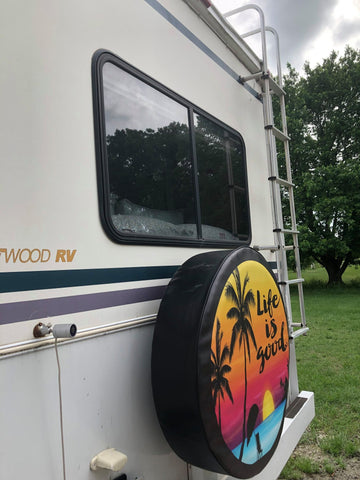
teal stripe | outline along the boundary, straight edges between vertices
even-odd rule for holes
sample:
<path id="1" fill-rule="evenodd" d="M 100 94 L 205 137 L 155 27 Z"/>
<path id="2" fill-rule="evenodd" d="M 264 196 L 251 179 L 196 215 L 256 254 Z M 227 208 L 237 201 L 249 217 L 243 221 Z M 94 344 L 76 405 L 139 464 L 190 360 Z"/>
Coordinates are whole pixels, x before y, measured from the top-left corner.
<path id="1" fill-rule="evenodd" d="M 159 279 L 172 277 L 179 266 L 152 266 L 150 267 L 134 267 L 99 269 L 67 270 L 45 271 L 17 272 L 0 273 L 0 293 L 49 289 L 106 284 Z M 276 262 L 269 262 L 270 269 L 277 270 L 277 266 Z"/>
<path id="2" fill-rule="evenodd" d="M 0 273 L 0 293 L 22 291 L 40 290 L 47 289 L 72 287 L 127 282 L 167 278 L 171 278 L 179 266 L 153 266 L 151 267 L 133 267 L 102 269 L 67 270 L 45 271 L 19 272 Z"/>

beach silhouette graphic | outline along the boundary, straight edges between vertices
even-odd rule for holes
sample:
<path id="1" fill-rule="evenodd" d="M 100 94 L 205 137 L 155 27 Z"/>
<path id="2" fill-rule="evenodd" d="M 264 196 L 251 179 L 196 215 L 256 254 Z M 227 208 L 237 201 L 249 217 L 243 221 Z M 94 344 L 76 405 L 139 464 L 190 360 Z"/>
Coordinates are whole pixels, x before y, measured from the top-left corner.
<path id="1" fill-rule="evenodd" d="M 289 354 L 287 321 L 284 306 L 277 284 L 267 268 L 260 263 L 249 259 L 237 266 L 229 276 L 221 295 L 214 320 L 211 347 L 211 383 L 212 397 L 218 426 L 225 443 L 236 459 L 244 464 L 254 465 L 275 448 L 278 441 L 285 413 L 288 384 L 288 372 Z"/>

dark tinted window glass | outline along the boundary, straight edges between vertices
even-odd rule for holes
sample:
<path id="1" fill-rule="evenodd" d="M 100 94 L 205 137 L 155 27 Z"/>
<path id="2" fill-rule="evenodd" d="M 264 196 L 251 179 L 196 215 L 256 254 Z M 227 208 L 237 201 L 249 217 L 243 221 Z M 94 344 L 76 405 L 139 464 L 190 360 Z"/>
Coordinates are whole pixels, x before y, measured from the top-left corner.
<path id="1" fill-rule="evenodd" d="M 198 109 L 187 101 L 108 52 L 99 52 L 93 59 L 95 111 L 100 115 L 96 128 L 100 178 L 99 185 L 101 216 L 104 227 L 112 239 L 121 242 L 151 244 L 205 246 L 236 246 L 241 242 L 250 242 L 250 229 L 244 149 L 240 134 Z"/>
<path id="2" fill-rule="evenodd" d="M 197 114 L 195 118 L 196 146 L 202 229 L 202 236 L 206 239 L 213 239 L 234 240 L 248 237 L 249 225 L 246 190 L 245 167 L 243 149 L 240 139 L 204 116 Z"/>
<path id="3" fill-rule="evenodd" d="M 103 70 L 103 80 L 107 154 L 110 189 L 110 208 L 113 224 L 117 230 L 124 234 L 178 237 L 197 237 L 195 214 L 194 183 L 190 150 L 190 143 L 188 117 L 188 109 L 138 78 L 110 63 L 105 63 Z"/>
<path id="4" fill-rule="evenodd" d="M 250 227 L 249 210 L 247 198 L 247 188 L 244 155 L 244 149 L 238 138 L 230 138 L 229 141 L 230 155 L 233 175 L 234 185 L 235 215 L 234 213 L 234 230 L 239 238 L 248 238 Z"/>

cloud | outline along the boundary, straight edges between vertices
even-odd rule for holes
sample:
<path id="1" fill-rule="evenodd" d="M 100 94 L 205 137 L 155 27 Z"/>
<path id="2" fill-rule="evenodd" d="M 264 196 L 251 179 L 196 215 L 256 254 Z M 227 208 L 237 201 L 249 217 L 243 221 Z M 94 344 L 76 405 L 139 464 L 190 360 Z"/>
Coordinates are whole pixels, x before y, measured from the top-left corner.
<path id="1" fill-rule="evenodd" d="M 353 19 L 351 20 L 344 20 L 338 23 L 336 27 L 333 32 L 334 43 L 338 44 L 351 42 L 353 39 L 357 45 L 360 46 L 360 34 L 359 36 L 360 28 L 360 23 L 359 19 Z"/>
<path id="2" fill-rule="evenodd" d="M 256 0 L 256 4 L 260 6 L 264 12 L 266 24 L 276 29 L 280 38 L 281 56 L 283 68 L 288 61 L 299 71 L 307 59 L 312 65 L 327 57 L 333 49 L 342 51 L 346 43 L 356 47 L 360 44 L 360 0 Z M 253 12 L 251 21 L 249 13 L 243 13 L 232 19 L 242 33 L 248 27 L 255 28 L 254 18 L 258 25 L 258 18 Z M 239 0 L 212 0 L 220 11 L 228 11 L 239 6 Z M 269 59 L 275 57 L 273 42 L 269 36 Z M 259 53 L 259 42 L 255 43 L 247 40 L 254 49 Z M 253 3 L 253 0 L 245 0 L 240 4 Z M 269 60 L 270 68 L 274 70 L 273 66 L 275 62 Z"/>
<path id="3" fill-rule="evenodd" d="M 277 0 L 276 5 L 276 9 L 272 8 L 268 10 L 269 21 L 277 30 L 281 38 L 282 55 L 283 63 L 288 61 L 295 65 L 303 64 L 302 54 L 306 48 L 330 22 L 332 12 L 337 0 L 302 0 L 301 2 L 290 0 Z M 270 6 L 270 2 L 266 0 L 266 4 Z"/>

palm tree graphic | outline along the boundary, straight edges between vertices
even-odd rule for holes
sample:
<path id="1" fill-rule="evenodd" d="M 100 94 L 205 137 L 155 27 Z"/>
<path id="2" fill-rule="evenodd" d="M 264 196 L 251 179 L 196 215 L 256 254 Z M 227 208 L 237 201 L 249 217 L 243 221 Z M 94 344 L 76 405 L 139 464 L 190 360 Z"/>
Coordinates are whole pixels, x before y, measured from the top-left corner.
<path id="1" fill-rule="evenodd" d="M 250 306 L 255 304 L 255 300 L 254 295 L 251 289 L 247 290 L 247 285 L 250 279 L 247 272 L 245 278 L 243 285 L 241 285 L 240 275 L 237 267 L 232 273 L 234 281 L 234 287 L 229 281 L 226 285 L 225 292 L 225 296 L 231 300 L 234 306 L 227 312 L 227 318 L 230 319 L 236 318 L 236 321 L 233 327 L 230 346 L 230 354 L 229 358 L 231 362 L 236 342 L 238 338 L 238 345 L 240 351 L 243 344 L 244 358 L 244 381 L 245 385 L 244 398 L 243 425 L 243 439 L 239 459 L 242 460 L 246 436 L 246 413 L 247 391 L 247 359 L 251 362 L 250 345 L 251 341 L 256 349 L 257 347 L 253 330 L 250 310 Z"/>
<path id="2" fill-rule="evenodd" d="M 220 333 L 220 323 L 217 317 L 216 336 L 216 346 L 215 353 L 211 349 L 211 386 L 213 393 L 213 399 L 215 407 L 218 402 L 218 423 L 221 432 L 221 397 L 224 401 L 224 389 L 233 404 L 233 398 L 228 379 L 224 376 L 231 371 L 231 366 L 224 362 L 229 358 L 230 351 L 226 344 L 221 351 L 221 345 L 223 336 L 223 332 Z"/>

